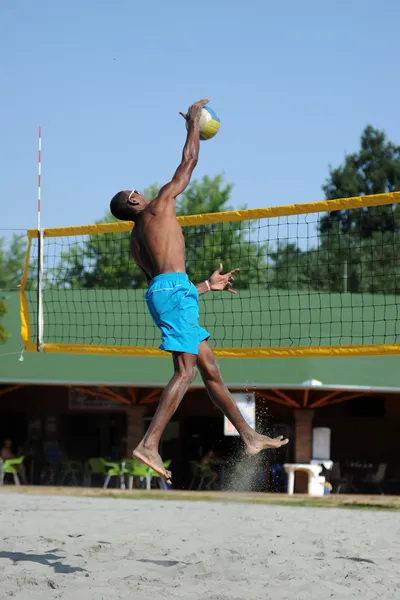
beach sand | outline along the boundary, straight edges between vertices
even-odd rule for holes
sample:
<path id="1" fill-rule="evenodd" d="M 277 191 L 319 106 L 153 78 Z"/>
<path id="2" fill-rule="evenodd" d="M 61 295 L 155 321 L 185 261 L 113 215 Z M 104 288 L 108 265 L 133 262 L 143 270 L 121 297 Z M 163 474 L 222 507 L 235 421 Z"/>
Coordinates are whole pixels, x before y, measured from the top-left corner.
<path id="1" fill-rule="evenodd" d="M 33 495 L 7 493 L 0 495 L 0 598 L 20 600 L 51 599 L 74 600 L 162 600 L 293 600 L 400 599 L 400 515 L 395 512 L 227 503 L 170 501 Z"/>

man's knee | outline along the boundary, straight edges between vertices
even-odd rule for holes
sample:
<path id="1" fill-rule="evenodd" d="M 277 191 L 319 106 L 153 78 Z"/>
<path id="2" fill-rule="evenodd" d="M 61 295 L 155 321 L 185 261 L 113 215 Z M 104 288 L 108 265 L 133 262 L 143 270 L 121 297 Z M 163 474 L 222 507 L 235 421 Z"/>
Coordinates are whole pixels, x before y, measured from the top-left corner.
<path id="1" fill-rule="evenodd" d="M 189 385 L 193 382 L 196 377 L 197 373 L 197 369 L 196 366 L 188 366 L 180 370 L 180 377 L 185 384 Z"/>
<path id="2" fill-rule="evenodd" d="M 176 375 L 184 384 L 189 385 L 193 382 L 196 377 L 197 373 L 197 369 L 195 364 L 191 361 L 180 360 L 175 366 Z"/>
<path id="3" fill-rule="evenodd" d="M 209 381 L 219 382 L 221 380 L 221 376 L 218 364 L 215 358 L 213 356 L 202 365 L 201 370 L 203 378 L 205 378 Z"/>

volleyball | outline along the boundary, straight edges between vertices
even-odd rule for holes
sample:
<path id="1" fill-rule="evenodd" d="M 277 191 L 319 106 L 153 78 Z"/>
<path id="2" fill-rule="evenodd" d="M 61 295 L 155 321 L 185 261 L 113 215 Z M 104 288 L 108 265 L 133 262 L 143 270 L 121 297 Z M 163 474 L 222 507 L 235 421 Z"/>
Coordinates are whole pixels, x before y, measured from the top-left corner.
<path id="1" fill-rule="evenodd" d="M 216 135 L 219 130 L 220 126 L 220 120 L 214 110 L 207 106 L 202 108 L 199 124 L 200 124 L 200 140 L 207 140 L 212 138 Z M 188 122 L 186 122 L 186 127 L 188 127 Z"/>

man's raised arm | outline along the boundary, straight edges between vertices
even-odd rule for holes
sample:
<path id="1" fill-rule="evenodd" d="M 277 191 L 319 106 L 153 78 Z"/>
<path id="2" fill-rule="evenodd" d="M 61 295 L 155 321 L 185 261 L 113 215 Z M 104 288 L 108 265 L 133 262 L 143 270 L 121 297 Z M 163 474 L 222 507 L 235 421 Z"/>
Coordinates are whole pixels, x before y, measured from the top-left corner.
<path id="1" fill-rule="evenodd" d="M 181 162 L 176 171 L 171 181 L 162 187 L 156 200 L 166 200 L 173 199 L 185 190 L 189 183 L 194 169 L 198 161 L 200 142 L 200 131 L 199 122 L 202 108 L 209 102 L 209 99 L 203 99 L 193 104 L 189 109 L 187 114 L 180 113 L 188 122 L 188 127 L 186 143 L 183 149 L 182 158 Z"/>

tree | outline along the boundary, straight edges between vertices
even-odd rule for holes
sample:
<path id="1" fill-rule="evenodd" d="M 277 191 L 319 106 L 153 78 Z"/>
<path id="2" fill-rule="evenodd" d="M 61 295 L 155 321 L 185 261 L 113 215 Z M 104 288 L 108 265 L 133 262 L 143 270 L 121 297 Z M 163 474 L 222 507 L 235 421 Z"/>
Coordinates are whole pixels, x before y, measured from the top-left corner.
<path id="1" fill-rule="evenodd" d="M 0 344 L 1 344 L 5 343 L 8 338 L 8 335 L 4 325 L 0 324 Z M 0 320 L 2 319 L 7 312 L 7 306 L 4 300 L 0 298 Z"/>
<path id="2" fill-rule="evenodd" d="M 290 240 L 281 240 L 275 251 L 269 254 L 273 262 L 271 286 L 283 289 L 305 289 L 339 293 L 345 291 L 379 293 L 400 293 L 400 205 L 391 205 L 332 212 L 322 216 L 318 224 L 319 244 L 304 251 Z M 400 147 L 387 140 L 385 133 L 368 126 L 362 134 L 360 150 L 345 157 L 344 164 L 336 168 L 330 168 L 330 174 L 323 188 L 327 199 L 382 193 L 400 189 Z"/>
<path id="3" fill-rule="evenodd" d="M 302 289 L 307 286 L 307 282 L 305 265 L 307 256 L 307 252 L 301 250 L 296 243 L 282 240 L 277 242 L 276 249 L 270 252 L 269 257 L 272 262 L 273 266 L 269 283 L 272 288 L 283 289 Z"/>
<path id="4" fill-rule="evenodd" d="M 361 137 L 361 146 L 359 151 L 346 156 L 344 164 L 334 169 L 330 168 L 330 174 L 323 187 L 327 199 L 384 193 L 400 190 L 400 147 L 387 140 L 385 132 L 375 129 L 369 125 L 365 129 Z M 323 217 L 320 222 L 320 232 L 324 233 L 330 230 L 335 222 L 339 222 L 341 231 L 345 233 L 356 232 L 364 238 L 370 237 L 375 232 L 400 231 L 400 214 L 399 205 L 389 205 L 342 211 L 335 211 Z"/>
<path id="5" fill-rule="evenodd" d="M 13 234 L 11 240 L 7 240 L 5 237 L 0 238 L 0 289 L 7 290 L 17 289 L 21 282 L 22 275 L 26 250 L 26 243 L 24 235 Z M 7 312 L 7 305 L 4 299 L 0 295 L 0 321 Z M 4 325 L 0 324 L 0 344 L 5 342 L 8 338 L 8 335 Z"/>
<path id="6" fill-rule="evenodd" d="M 331 268 L 324 281 L 336 291 L 344 290 L 343 271 L 346 263 L 348 271 L 348 290 L 353 292 L 400 293 L 400 253 L 399 249 L 400 233 L 400 209 L 398 204 L 330 212 L 322 217 L 319 224 L 320 240 L 319 253 L 327 252 Z M 367 125 L 361 137 L 360 151 L 346 156 L 343 165 L 330 170 L 330 175 L 323 187 L 327 199 L 393 192 L 400 189 L 400 148 L 387 139 L 384 132 Z"/>
<path id="7" fill-rule="evenodd" d="M 26 251 L 26 243 L 24 235 L 13 234 L 13 235 L 9 244 L 5 238 L 0 238 L 0 289 L 15 289 L 20 285 L 22 276 Z"/>
<path id="8" fill-rule="evenodd" d="M 145 283 L 145 277 L 138 267 L 129 258 L 129 235 L 125 232 L 113 232 L 105 234 L 93 234 L 80 238 L 72 243 L 61 255 L 60 261 L 55 271 L 47 273 L 48 290 L 54 286 L 68 289 L 93 288 L 109 289 L 132 288 L 142 288 Z M 114 222 L 116 220 L 110 215 L 106 214 L 104 218 L 96 223 Z M 69 243 L 68 237 L 65 243 Z"/>
<path id="9" fill-rule="evenodd" d="M 221 261 L 226 271 L 236 267 L 240 267 L 240 273 L 235 282 L 235 288 L 247 288 L 251 283 L 264 284 L 267 279 L 267 259 L 268 247 L 266 243 L 258 243 L 255 237 L 256 224 L 251 221 L 217 223 L 183 227 L 186 246 L 186 269 L 191 280 L 198 281 L 208 278 Z M 178 201 L 177 210 L 179 216 L 230 211 L 234 209 L 228 204 L 233 185 L 224 183 L 222 174 L 212 179 L 206 176 L 200 181 L 193 181 Z"/>
<path id="10" fill-rule="evenodd" d="M 266 244 L 257 244 L 251 237 L 250 222 L 235 222 L 183 227 L 187 250 L 186 258 L 188 275 L 195 281 L 207 278 L 217 267 L 222 261 L 226 270 L 239 265 L 241 272 L 237 287 L 247 287 L 251 282 L 263 283 L 266 279 L 266 260 L 267 248 Z M 146 287 L 145 276 L 130 258 L 129 245 L 129 233 L 110 233 L 105 235 L 90 235 L 77 244 L 71 244 L 70 248 L 62 254 L 57 270 L 47 277 L 59 287 L 70 288 L 99 288 L 104 289 L 137 288 Z M 177 201 L 177 215 L 188 215 L 232 210 L 228 204 L 232 188 L 232 184 L 224 184 L 222 175 L 213 178 L 205 177 L 200 181 L 193 181 Z M 154 185 L 145 190 L 145 195 L 153 199 L 158 193 L 158 186 Z M 113 217 L 107 215 L 101 222 L 114 222 Z"/>

